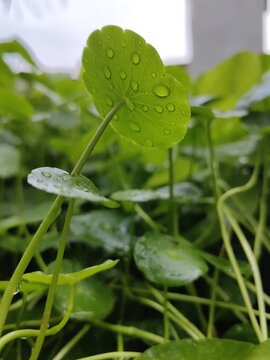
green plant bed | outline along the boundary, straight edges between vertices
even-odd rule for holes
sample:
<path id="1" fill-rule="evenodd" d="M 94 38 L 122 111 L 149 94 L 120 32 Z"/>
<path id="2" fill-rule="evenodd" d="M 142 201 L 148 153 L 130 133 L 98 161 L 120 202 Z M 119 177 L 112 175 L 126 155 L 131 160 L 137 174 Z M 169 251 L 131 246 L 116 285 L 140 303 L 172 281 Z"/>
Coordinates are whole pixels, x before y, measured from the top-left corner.
<path id="1" fill-rule="evenodd" d="M 83 54 L 81 76 L 75 81 L 67 76 L 41 73 L 27 51 L 16 41 L 0 45 L 0 222 L 0 359 L 93 360 L 103 359 L 180 360 L 265 360 L 270 358 L 268 327 L 270 301 L 268 279 L 270 243 L 269 213 L 270 145 L 270 57 L 245 52 L 237 54 L 193 81 L 182 67 L 164 66 L 156 50 L 135 32 L 114 26 L 107 26 L 90 34 Z M 20 54 L 31 66 L 30 73 L 14 73 L 3 60 L 6 52 Z"/>

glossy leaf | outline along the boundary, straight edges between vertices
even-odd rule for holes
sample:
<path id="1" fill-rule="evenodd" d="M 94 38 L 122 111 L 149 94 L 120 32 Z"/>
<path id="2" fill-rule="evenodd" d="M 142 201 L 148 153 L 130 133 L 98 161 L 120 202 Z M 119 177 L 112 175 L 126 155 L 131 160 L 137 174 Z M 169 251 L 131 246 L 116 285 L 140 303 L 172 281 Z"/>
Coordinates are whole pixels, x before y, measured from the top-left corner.
<path id="1" fill-rule="evenodd" d="M 116 253 L 122 255 L 127 253 L 129 249 L 129 238 L 130 240 L 129 228 L 130 222 L 128 218 L 118 213 L 105 210 L 95 210 L 88 213 L 73 216 L 70 227 L 73 239 L 74 237 L 76 241 L 82 241 L 88 244 L 102 246 L 108 253 Z"/>
<path id="2" fill-rule="evenodd" d="M 139 360 L 167 360 L 171 359 L 176 360 L 251 360 L 255 360 L 252 354 L 260 347 L 250 343 L 231 340 L 208 339 L 199 341 L 189 340 L 184 340 L 177 342 L 171 342 L 155 346 L 146 350 L 144 354 L 137 359 Z M 263 353 L 256 358 L 256 360 L 266 360 L 269 353 Z"/>
<path id="3" fill-rule="evenodd" d="M 169 187 L 165 186 L 154 190 L 142 189 L 143 190 L 137 189 L 124 190 L 116 192 L 111 195 L 112 199 L 119 201 L 145 202 L 156 200 L 167 200 L 170 198 Z M 182 182 L 174 185 L 174 201 L 180 203 L 196 203 L 201 197 L 201 190 L 191 183 L 186 182 Z"/>
<path id="4" fill-rule="evenodd" d="M 92 33 L 89 38 L 83 54 L 84 81 L 88 90 L 92 96 L 95 106 L 102 117 L 106 116 L 113 106 L 123 99 L 124 103 L 110 124 L 120 135 L 142 147 L 150 148 L 154 147 L 164 149 L 171 147 L 182 139 L 186 132 L 186 127 L 190 117 L 190 111 L 187 99 L 187 91 L 173 76 L 166 74 L 166 70 L 156 50 L 137 34 L 129 30 L 124 31 L 120 28 L 115 26 L 107 26 Z"/>
<path id="5" fill-rule="evenodd" d="M 166 71 L 167 73 L 172 75 L 173 76 L 189 91 L 189 90 L 191 86 L 191 81 L 190 77 L 188 73 L 185 69 L 184 67 L 173 65 L 169 65 L 167 66 L 166 67 Z"/>
<path id="6" fill-rule="evenodd" d="M 135 262 L 138 267 L 150 281 L 161 285 L 174 286 L 180 286 L 192 282 L 208 271 L 207 263 L 198 254 L 196 250 L 181 244 L 177 239 L 171 236 L 158 233 L 148 233 L 137 241 L 135 245 L 134 254 Z"/>
<path id="7" fill-rule="evenodd" d="M 98 273 L 109 269 L 115 266 L 118 262 L 118 260 L 113 261 L 111 260 L 106 260 L 103 264 L 92 266 L 76 272 L 61 274 L 59 274 L 58 282 L 57 283 L 58 285 L 69 284 L 69 285 L 74 284 L 92 276 Z M 48 285 L 51 283 L 52 278 L 52 274 L 46 274 L 38 271 L 24 274 L 22 278 L 26 281 L 36 283 Z"/>
<path id="8" fill-rule="evenodd" d="M 67 172 L 61 169 L 46 167 L 34 169 L 28 176 L 28 183 L 38 189 L 51 193 L 67 197 L 74 198 L 80 198 L 92 202 L 97 203 L 101 203 L 105 206 L 114 208 L 115 207 L 119 207 L 117 203 L 104 197 L 91 180 L 82 175 L 78 175 L 72 176 Z"/>
<path id="9" fill-rule="evenodd" d="M 14 146 L 7 144 L 0 144 L 0 178 L 5 179 L 11 177 L 15 175 L 19 172 L 20 158 L 20 152 Z"/>

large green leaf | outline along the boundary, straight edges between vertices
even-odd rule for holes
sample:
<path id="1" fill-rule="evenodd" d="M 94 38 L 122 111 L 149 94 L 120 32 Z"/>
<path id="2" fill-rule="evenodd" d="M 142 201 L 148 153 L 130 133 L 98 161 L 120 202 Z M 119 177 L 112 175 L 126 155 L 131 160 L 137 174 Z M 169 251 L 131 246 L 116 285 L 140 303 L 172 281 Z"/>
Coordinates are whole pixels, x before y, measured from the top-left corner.
<path id="1" fill-rule="evenodd" d="M 269 359 L 269 341 L 259 346 L 250 343 L 237 341 L 233 340 L 207 339 L 202 341 L 185 340 L 177 342 L 171 342 L 155 346 L 146 350 L 144 354 L 137 359 L 139 360 L 213 360 L 264 360 Z"/>
<path id="2" fill-rule="evenodd" d="M 32 171 L 28 176 L 28 183 L 38 189 L 51 193 L 67 197 L 74 198 L 79 198 L 87 200 L 93 202 L 101 203 L 105 206 L 110 207 L 118 207 L 117 203 L 104 197 L 98 189 L 91 180 L 82 175 L 78 175 L 72 176 L 64 170 L 56 168 L 47 167 L 43 167 L 32 170 Z"/>
<path id="3" fill-rule="evenodd" d="M 88 244 L 102 246 L 108 253 L 116 253 L 121 255 L 126 254 L 129 250 L 129 245 L 130 237 L 129 230 L 130 222 L 127 217 L 119 213 L 106 210 L 92 210 L 90 213 L 75 215 L 72 218 L 70 227 L 73 239 L 76 241 L 80 240 Z"/>
<path id="4" fill-rule="evenodd" d="M 138 267 L 150 281 L 161 285 L 174 286 L 178 286 L 192 282 L 205 273 L 208 269 L 207 265 L 197 252 L 197 250 L 187 246 L 180 244 L 179 240 L 171 236 L 158 233 L 148 233 L 139 239 L 135 244 L 134 255 L 135 261 Z"/>
<path id="5" fill-rule="evenodd" d="M 171 147 L 182 139 L 186 132 L 186 127 L 190 117 L 190 110 L 187 100 L 187 91 L 173 76 L 166 74 L 166 70 L 156 50 L 137 34 L 129 30 L 124 31 L 120 28 L 115 26 L 107 26 L 92 33 L 89 38 L 83 54 L 84 81 L 88 90 L 92 95 L 94 104 L 102 117 L 106 116 L 113 106 L 123 99 L 124 104 L 117 113 L 111 123 L 112 127 L 123 137 L 141 146 L 149 148 L 154 147 L 165 149 Z"/>
<path id="6" fill-rule="evenodd" d="M 27 119 L 33 114 L 34 110 L 32 106 L 26 98 L 9 90 L 4 89 L 0 89 L 0 115 L 3 115 L 10 118 L 18 120 Z"/>

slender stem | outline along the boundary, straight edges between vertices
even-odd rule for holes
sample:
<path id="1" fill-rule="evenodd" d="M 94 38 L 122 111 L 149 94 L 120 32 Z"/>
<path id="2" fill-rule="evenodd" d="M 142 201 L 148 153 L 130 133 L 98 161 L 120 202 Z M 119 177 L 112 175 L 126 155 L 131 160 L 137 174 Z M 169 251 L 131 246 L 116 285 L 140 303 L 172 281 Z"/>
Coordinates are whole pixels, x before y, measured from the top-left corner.
<path id="1" fill-rule="evenodd" d="M 122 351 L 124 352 L 112 352 L 95 355 L 78 359 L 76 360 L 99 360 L 117 358 L 133 358 L 138 357 L 142 354 L 138 352 L 128 352 Z"/>
<path id="2" fill-rule="evenodd" d="M 38 245 L 41 240 L 46 233 L 49 227 L 53 222 L 57 216 L 61 206 L 64 201 L 64 197 L 60 196 L 57 196 L 54 202 L 47 215 L 42 222 L 24 253 L 13 274 L 5 291 L 1 301 L 0 308 L 0 338 L 1 336 L 6 319 L 8 311 L 10 305 L 15 291 L 20 281 L 22 276 L 31 260 L 34 255 Z M 117 111 L 118 111 L 123 104 L 125 100 L 121 100 L 118 104 L 117 103 L 104 119 L 99 127 L 72 171 L 71 175 L 77 174 L 80 172 L 88 157 L 94 149 L 99 139 Z"/>
<path id="3" fill-rule="evenodd" d="M 131 326 L 127 326 L 116 324 L 112 324 L 101 321 L 96 321 L 91 322 L 97 326 L 108 330 L 111 331 L 128 335 L 145 339 L 150 340 L 156 343 L 163 343 L 164 341 L 163 337 L 144 330 Z"/>
<path id="4" fill-rule="evenodd" d="M 258 226 L 255 238 L 254 245 L 254 254 L 256 259 L 258 260 L 260 256 L 261 252 L 261 248 L 263 240 L 264 232 L 265 227 L 267 219 L 267 206 L 268 184 L 268 171 L 269 169 L 267 155 L 267 147 L 270 145 L 266 143 L 266 139 L 264 139 L 262 148 L 263 166 L 263 175 L 262 186 L 260 204 L 260 212 Z"/>
<path id="5" fill-rule="evenodd" d="M 67 342 L 65 346 L 54 356 L 52 360 L 62 360 L 67 353 L 74 347 L 89 330 L 91 327 L 91 325 L 90 324 L 86 324 L 69 342 Z"/>
<path id="6" fill-rule="evenodd" d="M 169 227 L 171 231 L 175 236 L 179 235 L 179 229 L 177 211 L 176 205 L 174 201 L 174 176 L 173 155 L 173 148 L 169 148 L 168 150 L 169 168 L 169 215 Z"/>
<path id="7" fill-rule="evenodd" d="M 52 306 L 53 306 L 53 301 L 55 292 L 57 285 L 58 278 L 61 268 L 63 258 L 66 244 L 69 231 L 69 228 L 71 220 L 74 207 L 75 199 L 71 199 L 68 208 L 63 229 L 60 240 L 56 260 L 54 265 L 54 269 L 51 283 L 49 289 L 45 307 L 41 324 L 39 336 L 38 336 L 30 358 L 30 360 L 36 360 L 38 357 L 42 347 L 46 334 L 50 318 Z"/>
<path id="8" fill-rule="evenodd" d="M 164 316 L 163 314 L 164 322 L 164 340 L 166 343 L 169 339 L 169 331 L 170 323 L 168 317 L 168 306 L 167 308 L 168 303 L 168 299 L 167 295 L 168 291 L 168 287 L 166 286 L 164 286 Z"/>
<path id="9" fill-rule="evenodd" d="M 159 227 L 152 219 L 143 209 L 137 202 L 134 206 L 135 211 L 141 216 L 141 217 L 149 226 L 153 231 L 159 232 Z"/>
<path id="10" fill-rule="evenodd" d="M 219 276 L 219 271 L 216 267 L 214 271 L 213 283 L 214 283 L 212 287 L 210 303 L 210 307 L 209 314 L 207 332 L 207 336 L 208 338 L 212 338 L 213 334 L 214 324 L 215 315 L 216 299 L 217 291 L 217 287 Z"/>
<path id="11" fill-rule="evenodd" d="M 22 330 L 17 330 L 9 333 L 0 338 L 0 352 L 1 352 L 6 344 L 18 338 L 22 338 L 35 337 L 39 336 L 40 330 L 34 329 L 20 329 Z M 71 285 L 70 290 L 69 300 L 66 313 L 64 317 L 61 322 L 50 329 L 47 329 L 46 334 L 46 336 L 49 336 L 54 335 L 60 331 L 65 326 L 69 319 L 73 306 L 73 298 L 74 292 L 73 285 L 72 287 Z"/>
<path id="12" fill-rule="evenodd" d="M 266 317 L 265 304 L 263 297 L 263 287 L 259 267 L 249 243 L 237 222 L 230 213 L 228 208 L 224 211 L 233 228 L 237 236 L 246 255 L 251 266 L 257 292 L 258 306 L 260 317 L 260 321 L 261 329 L 263 337 L 263 341 L 267 340 L 268 336 L 267 325 Z"/>
<path id="13" fill-rule="evenodd" d="M 53 204 L 44 220 L 42 222 L 30 243 L 24 253 L 11 278 L 9 281 L 5 291 L 3 295 L 2 300 L 0 306 L 0 336 L 1 336 L 6 319 L 9 307 L 11 303 L 14 294 L 24 272 L 35 253 L 37 247 L 40 241 L 43 237 L 51 224 L 55 219 L 62 204 L 65 199 L 61 196 L 57 196 Z"/>
<path id="14" fill-rule="evenodd" d="M 203 329 L 205 330 L 207 327 L 207 322 L 202 309 L 201 305 L 199 303 L 195 303 L 195 305 L 198 315 L 199 320 Z M 191 283 L 186 286 L 186 289 L 190 295 L 197 296 L 197 291 L 193 283 Z"/>
<path id="15" fill-rule="evenodd" d="M 113 117 L 116 113 L 121 107 L 124 104 L 125 100 L 121 99 L 112 109 L 102 122 L 101 124 L 92 138 L 76 164 L 72 172 L 71 171 L 71 175 L 79 174 L 81 171 L 90 154 L 91 154 L 96 145 L 104 131 L 109 124 Z"/>

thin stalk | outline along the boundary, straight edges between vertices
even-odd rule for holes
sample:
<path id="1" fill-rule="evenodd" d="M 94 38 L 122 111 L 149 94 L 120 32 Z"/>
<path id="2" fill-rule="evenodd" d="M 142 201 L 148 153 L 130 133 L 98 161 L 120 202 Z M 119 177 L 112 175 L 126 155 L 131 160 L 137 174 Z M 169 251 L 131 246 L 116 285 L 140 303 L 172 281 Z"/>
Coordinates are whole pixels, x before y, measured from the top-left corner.
<path id="1" fill-rule="evenodd" d="M 169 215 L 169 229 L 172 231 L 170 232 L 176 236 L 179 235 L 179 227 L 178 222 L 177 209 L 176 205 L 174 201 L 174 174 L 173 153 L 173 148 L 169 148 L 168 150 L 169 168 Z"/>
<path id="2" fill-rule="evenodd" d="M 0 338 L 1 336 L 6 319 L 9 307 L 16 289 L 20 281 L 22 276 L 31 260 L 34 255 L 38 245 L 50 226 L 56 218 L 60 209 L 60 208 L 64 201 L 64 197 L 58 195 L 48 213 L 42 222 L 24 253 L 13 274 L 5 291 L 1 301 L 0 308 Z M 71 175 L 77 174 L 80 172 L 88 157 L 94 149 L 99 139 L 117 111 L 118 111 L 123 104 L 125 100 L 121 100 L 118 104 L 117 103 L 104 119 L 99 127 L 72 171 Z"/>
<path id="3" fill-rule="evenodd" d="M 112 324 L 97 320 L 92 322 L 94 325 L 108 330 L 111 331 L 140 338 L 149 340 L 154 342 L 155 343 L 163 343 L 164 341 L 163 337 L 144 330 L 131 326 L 127 326 L 116 324 Z"/>
<path id="4" fill-rule="evenodd" d="M 213 337 L 213 333 L 215 316 L 216 299 L 217 291 L 217 287 L 219 276 L 219 271 L 216 267 L 214 271 L 213 284 L 211 294 L 210 303 L 209 316 L 208 321 L 207 332 L 207 336 L 208 338 L 212 338 Z"/>
<path id="5" fill-rule="evenodd" d="M 169 339 L 169 331 L 170 323 L 168 317 L 168 306 L 167 308 L 168 302 L 167 294 L 168 292 L 168 287 L 166 286 L 164 286 L 164 313 L 163 317 L 164 321 L 164 342 L 167 342 Z"/>
<path id="6" fill-rule="evenodd" d="M 270 145 L 266 143 L 266 139 L 264 139 L 263 142 L 262 150 L 263 164 L 263 174 L 261 194 L 260 204 L 259 211 L 259 221 L 254 243 L 254 254 L 256 259 L 258 260 L 260 256 L 261 252 L 261 249 L 263 241 L 263 237 L 267 219 L 267 214 L 268 206 L 267 202 L 268 190 L 268 174 L 269 166 L 267 156 L 267 147 Z"/>
<path id="7" fill-rule="evenodd" d="M 39 336 L 38 336 L 30 358 L 30 360 L 36 360 L 38 357 L 42 347 L 46 334 L 50 318 L 52 306 L 53 306 L 53 301 L 59 275 L 61 268 L 63 258 L 66 244 L 68 236 L 70 224 L 73 212 L 74 207 L 75 199 L 71 199 L 68 208 L 63 229 L 60 240 L 56 259 L 55 261 L 51 284 L 50 285 L 46 302 L 42 320 Z"/>
<path id="8" fill-rule="evenodd" d="M 74 347 L 89 330 L 91 327 L 90 323 L 83 326 L 83 327 L 70 341 L 66 343 L 64 347 L 54 356 L 52 360 L 62 360 L 67 353 Z"/>
<path id="9" fill-rule="evenodd" d="M 16 330 L 5 335 L 1 338 L 0 339 L 0 352 L 1 352 L 6 344 L 18 338 L 22 338 L 35 337 L 39 336 L 40 330 L 34 329 L 22 329 L 20 330 Z M 61 322 L 50 329 L 47 329 L 46 334 L 46 336 L 49 336 L 54 335 L 60 331 L 61 331 L 68 321 L 73 307 L 73 298 L 74 292 L 73 285 L 72 287 L 71 285 L 70 290 L 69 300 L 66 313 L 64 317 Z"/>
<path id="10" fill-rule="evenodd" d="M 195 305 L 198 315 L 199 320 L 203 329 L 205 330 L 207 327 L 207 322 L 205 317 L 201 305 L 197 303 L 193 304 Z M 190 295 L 197 296 L 197 291 L 193 283 L 191 283 L 186 286 L 186 289 Z"/>
<path id="11" fill-rule="evenodd" d="M 78 359 L 76 360 L 101 360 L 117 358 L 133 358 L 138 357 L 142 354 L 139 352 L 128 352 L 122 351 L 124 352 L 112 352 L 95 355 Z"/>
<path id="12" fill-rule="evenodd" d="M 29 320 L 21 322 L 20 325 L 22 327 L 40 327 L 42 319 L 38 319 L 36 320 Z M 9 330 L 17 329 L 16 328 L 16 324 L 14 323 L 10 323 L 12 324 L 6 324 L 4 327 L 4 331 Z M 56 317 L 54 317 L 50 318 L 50 324 L 54 324 L 60 321 L 61 321 L 62 317 L 58 316 Z"/>
<path id="13" fill-rule="evenodd" d="M 144 221 L 145 221 L 153 231 L 158 232 L 160 231 L 160 228 L 152 219 L 143 209 L 137 202 L 134 206 L 135 211 L 139 214 Z"/>
<path id="14" fill-rule="evenodd" d="M 256 259 L 247 239 L 241 229 L 237 222 L 230 213 L 228 208 L 224 211 L 233 228 L 238 238 L 248 260 L 251 266 L 252 271 L 255 283 L 256 291 L 258 302 L 258 306 L 260 317 L 260 321 L 261 329 L 263 337 L 263 341 L 266 341 L 268 337 L 267 324 L 266 316 L 265 303 L 263 297 L 263 288 L 262 281 L 259 268 Z"/>

